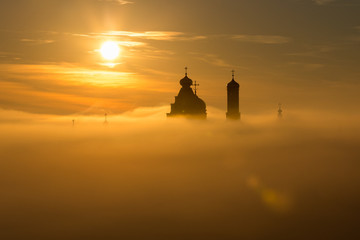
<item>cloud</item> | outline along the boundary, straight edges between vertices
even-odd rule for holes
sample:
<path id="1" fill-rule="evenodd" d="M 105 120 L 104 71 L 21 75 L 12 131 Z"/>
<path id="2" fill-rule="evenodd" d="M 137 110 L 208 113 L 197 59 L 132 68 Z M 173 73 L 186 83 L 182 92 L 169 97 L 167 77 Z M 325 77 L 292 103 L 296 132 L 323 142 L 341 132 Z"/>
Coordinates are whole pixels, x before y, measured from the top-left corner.
<path id="1" fill-rule="evenodd" d="M 134 2 L 123 0 L 114 0 L 116 1 L 120 4 L 122 5 L 129 4 L 133 4 Z"/>
<path id="2" fill-rule="evenodd" d="M 133 47 L 143 46 L 147 44 L 146 43 L 133 41 L 117 41 L 117 42 L 120 46 Z"/>
<path id="3" fill-rule="evenodd" d="M 307 46 L 299 51 L 286 54 L 288 56 L 304 57 L 317 58 L 324 58 L 322 59 L 328 58 L 328 55 L 335 50 L 338 49 L 338 46 L 334 45 L 315 45 L 313 46 Z"/>
<path id="4" fill-rule="evenodd" d="M 0 107 L 38 113 L 70 114 L 83 111 L 91 106 L 95 106 L 87 114 L 100 112 L 102 107 L 117 112 L 125 111 L 134 108 L 134 102 L 137 102 L 138 94 L 144 94 L 141 89 L 137 89 L 137 94 L 131 88 L 139 85 L 138 78 L 136 75 L 130 72 L 125 72 L 94 69 L 90 69 L 69 64 L 61 63 L 55 65 L 48 65 L 4 64 L 0 64 Z"/>
<path id="5" fill-rule="evenodd" d="M 197 59 L 207 63 L 211 65 L 219 67 L 230 68 L 234 69 L 238 67 L 234 65 L 227 62 L 223 59 L 222 59 L 218 56 L 214 54 L 206 54 L 196 53 L 192 53 L 195 57 Z"/>
<path id="6" fill-rule="evenodd" d="M 302 67 L 303 69 L 311 71 L 321 69 L 325 67 L 326 65 L 322 63 L 312 63 L 296 62 L 289 62 L 289 66 L 290 65 L 298 67 Z"/>
<path id="7" fill-rule="evenodd" d="M 121 5 L 134 4 L 134 3 L 133 1 L 119 0 L 98 0 L 100 1 L 111 2 L 116 3 Z"/>
<path id="8" fill-rule="evenodd" d="M 267 44 L 282 44 L 287 43 L 291 41 L 291 39 L 287 37 L 274 35 L 236 35 L 231 38 L 239 41 L 256 43 Z"/>
<path id="9" fill-rule="evenodd" d="M 37 79 L 38 80 L 49 80 L 49 79 L 76 84 L 88 84 L 96 86 L 108 86 L 114 87 L 119 86 L 123 86 L 135 83 L 134 73 L 127 72 L 109 71 L 94 69 L 90 69 L 66 63 L 60 63 L 56 65 L 44 64 L 0 64 L 0 67 L 2 80 L 8 79 L 27 80 Z"/>
<path id="10" fill-rule="evenodd" d="M 120 31 L 108 31 L 110 32 L 98 33 L 94 33 L 94 35 L 110 36 L 123 37 L 131 37 L 147 39 L 156 40 L 168 40 L 182 35 L 185 33 L 179 32 L 173 32 L 153 31 L 140 32 Z"/>
<path id="11" fill-rule="evenodd" d="M 320 5 L 325 5 L 335 1 L 337 0 L 312 0 L 315 4 Z"/>
<path id="12" fill-rule="evenodd" d="M 25 43 L 40 44 L 38 45 L 47 44 L 53 43 L 56 41 L 54 40 L 38 39 L 33 39 L 23 38 L 25 39 L 21 39 L 20 41 Z"/>
<path id="13" fill-rule="evenodd" d="M 141 32 L 119 31 L 108 31 L 110 32 L 96 33 L 92 33 L 91 36 L 97 36 L 118 37 L 127 37 L 145 39 L 149 40 L 178 41 L 187 41 L 198 40 L 202 40 L 208 38 L 205 36 L 188 34 L 183 32 L 160 31 L 149 31 Z"/>
<path id="14" fill-rule="evenodd" d="M 169 98 L 169 84 L 162 82 L 149 76 L 159 75 L 159 73 L 153 73 L 146 72 L 146 68 L 139 70 L 136 74 L 131 71 L 125 71 L 121 67 L 113 66 L 113 69 L 103 67 L 96 65 L 89 68 L 67 63 L 59 63 L 57 64 L 0 64 L 0 107 L 4 108 L 36 113 L 49 113 L 62 115 L 71 114 L 77 112 L 84 112 L 84 114 L 100 114 L 103 108 L 110 112 L 118 113 L 130 110 L 140 106 L 153 106 L 158 104 Z"/>

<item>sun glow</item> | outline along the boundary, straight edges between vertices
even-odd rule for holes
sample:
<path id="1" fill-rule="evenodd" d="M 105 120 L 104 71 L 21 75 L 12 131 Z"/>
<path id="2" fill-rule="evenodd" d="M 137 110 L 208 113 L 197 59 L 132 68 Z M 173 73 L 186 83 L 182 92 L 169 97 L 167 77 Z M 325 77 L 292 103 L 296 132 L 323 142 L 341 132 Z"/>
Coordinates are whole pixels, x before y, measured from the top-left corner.
<path id="1" fill-rule="evenodd" d="M 103 58 L 110 61 L 114 60 L 119 56 L 120 52 L 120 48 L 116 42 L 110 41 L 106 41 L 108 42 L 103 43 L 102 48 L 101 46 L 100 52 Z"/>

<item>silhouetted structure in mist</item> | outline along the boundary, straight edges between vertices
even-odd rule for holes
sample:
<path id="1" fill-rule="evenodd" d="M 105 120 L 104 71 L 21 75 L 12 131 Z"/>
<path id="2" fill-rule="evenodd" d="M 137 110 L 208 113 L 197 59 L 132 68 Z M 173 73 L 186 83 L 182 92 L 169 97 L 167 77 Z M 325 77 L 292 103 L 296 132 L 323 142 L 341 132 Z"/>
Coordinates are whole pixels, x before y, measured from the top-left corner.
<path id="1" fill-rule="evenodd" d="M 103 115 L 105 116 L 104 125 L 108 125 L 108 114 L 106 113 Z"/>
<path id="2" fill-rule="evenodd" d="M 206 110 L 206 105 L 204 101 L 197 96 L 197 89 L 198 83 L 197 85 L 195 81 L 195 94 L 190 86 L 193 86 L 193 82 L 188 76 L 187 72 L 187 68 L 185 68 L 185 77 L 179 81 L 182 87 L 179 93 L 175 98 L 175 103 L 171 105 L 171 112 L 167 114 L 168 117 L 183 116 L 188 117 L 201 118 L 206 119 L 207 115 Z"/>
<path id="3" fill-rule="evenodd" d="M 227 119 L 238 120 L 240 119 L 239 104 L 239 90 L 240 86 L 234 79 L 234 71 L 232 71 L 232 81 L 228 83 L 227 88 L 227 111 L 226 115 Z"/>
<path id="4" fill-rule="evenodd" d="M 278 118 L 282 118 L 283 114 L 282 105 L 283 104 L 279 103 L 278 116 Z"/>

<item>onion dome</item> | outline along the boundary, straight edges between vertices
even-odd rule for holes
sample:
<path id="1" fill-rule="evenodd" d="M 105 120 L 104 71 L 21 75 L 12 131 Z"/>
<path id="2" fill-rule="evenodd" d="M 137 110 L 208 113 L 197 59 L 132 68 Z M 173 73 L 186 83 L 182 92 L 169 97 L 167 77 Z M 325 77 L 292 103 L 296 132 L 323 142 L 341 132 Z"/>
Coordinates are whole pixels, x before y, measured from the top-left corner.
<path id="1" fill-rule="evenodd" d="M 197 98 L 196 100 L 199 105 L 200 106 L 202 107 L 200 108 L 206 109 L 206 104 L 203 100 L 198 97 Z"/>
<path id="2" fill-rule="evenodd" d="M 187 68 L 184 69 L 186 69 L 185 76 L 184 78 L 180 80 L 180 85 L 185 88 L 191 88 L 189 87 L 193 85 L 193 81 L 189 78 L 188 79 L 187 72 Z"/>

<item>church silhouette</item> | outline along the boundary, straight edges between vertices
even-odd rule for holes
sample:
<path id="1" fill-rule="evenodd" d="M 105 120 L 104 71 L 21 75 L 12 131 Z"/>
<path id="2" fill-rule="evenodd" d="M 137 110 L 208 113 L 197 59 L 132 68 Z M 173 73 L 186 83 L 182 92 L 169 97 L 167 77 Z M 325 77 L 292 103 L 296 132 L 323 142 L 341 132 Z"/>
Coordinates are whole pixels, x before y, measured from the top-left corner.
<path id="1" fill-rule="evenodd" d="M 239 106 L 239 90 L 240 86 L 235 80 L 235 72 L 233 69 L 232 74 L 232 78 L 231 82 L 228 83 L 227 88 L 227 111 L 226 115 L 227 119 L 235 120 L 239 120 L 241 116 L 240 117 Z"/>
<path id="2" fill-rule="evenodd" d="M 193 82 L 188 76 L 187 67 L 185 69 L 185 77 L 179 81 L 182 87 L 179 92 L 178 96 L 175 97 L 175 103 L 171 104 L 171 112 L 166 114 L 169 117 L 174 117 L 181 116 L 190 118 L 194 118 L 207 119 L 207 114 L 206 105 L 204 101 L 197 96 L 197 86 L 199 86 L 196 82 L 196 80 L 194 85 Z M 238 120 L 240 119 L 239 104 L 239 91 L 240 85 L 235 81 L 234 76 L 234 71 L 232 71 L 232 80 L 228 83 L 227 88 L 227 111 L 226 115 L 227 119 Z M 191 87 L 194 86 L 195 93 Z"/>
<path id="3" fill-rule="evenodd" d="M 171 112 L 166 115 L 169 117 L 184 116 L 186 117 L 206 119 L 207 115 L 205 102 L 197 96 L 197 92 L 196 89 L 198 85 L 195 81 L 195 94 L 191 86 L 193 86 L 193 82 L 188 76 L 187 72 L 187 68 L 185 68 L 185 77 L 179 81 L 182 87 L 179 92 L 178 96 L 175 97 L 175 103 L 171 104 Z"/>

